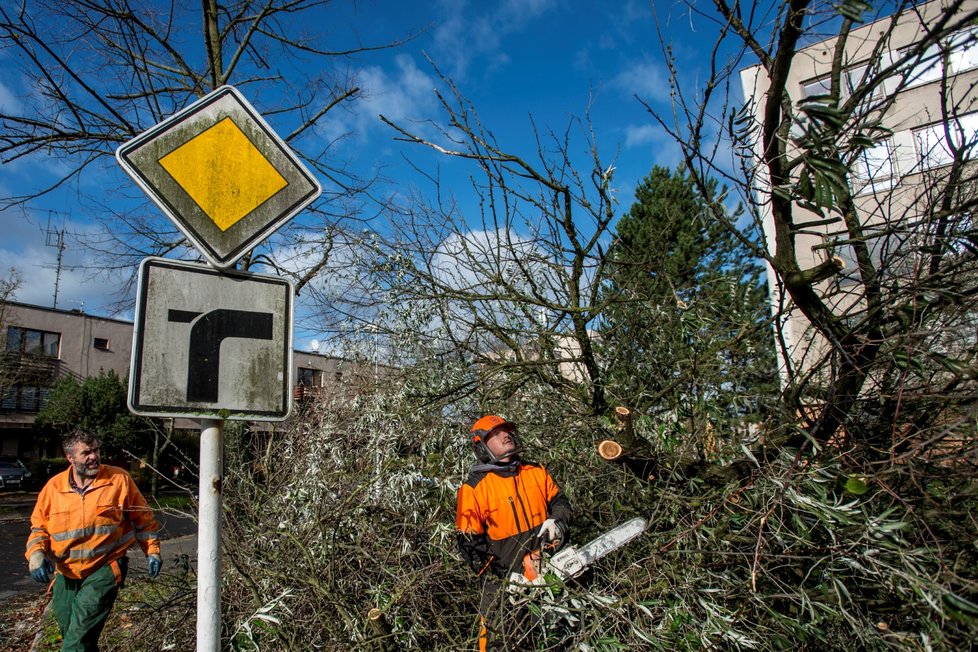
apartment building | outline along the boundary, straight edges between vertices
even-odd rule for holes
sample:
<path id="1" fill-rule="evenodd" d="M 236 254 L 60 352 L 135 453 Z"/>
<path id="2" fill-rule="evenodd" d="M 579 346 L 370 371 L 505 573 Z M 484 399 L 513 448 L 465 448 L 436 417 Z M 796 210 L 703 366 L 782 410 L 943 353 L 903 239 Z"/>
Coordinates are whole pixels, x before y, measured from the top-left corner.
<path id="1" fill-rule="evenodd" d="M 865 102 L 868 115 L 876 107 L 882 131 L 889 134 L 850 162 L 849 184 L 874 264 L 895 265 L 895 259 L 885 260 L 901 246 L 901 265 L 921 264 L 905 254 L 923 210 L 927 210 L 929 190 L 938 186 L 941 176 L 953 159 L 953 151 L 978 141 L 978 26 L 959 30 L 925 49 L 912 65 L 900 65 L 932 26 L 948 15 L 948 0 L 937 0 L 911 7 L 895 18 L 890 17 L 855 28 L 841 46 L 838 37 L 805 46 L 793 60 L 786 89 L 794 105 L 808 98 L 829 93 L 833 59 L 841 52 L 843 68 L 841 79 L 842 101 L 867 81 L 867 74 L 878 75 L 882 69 L 890 72 Z M 844 264 L 842 271 L 817 284 L 816 289 L 834 305 L 836 314 L 857 318 L 862 300 L 857 291 L 857 266 L 845 225 L 796 205 L 794 215 L 800 227 L 795 235 L 800 269 L 811 269 L 829 260 Z M 768 274 L 773 312 L 780 321 L 780 334 L 790 361 L 778 350 L 783 382 L 789 362 L 799 374 L 820 358 L 825 346 L 808 321 L 783 295 L 772 270 Z M 740 71 L 744 96 L 758 123 L 769 84 L 761 65 Z M 775 228 L 768 198 L 772 190 L 767 179 L 759 175 L 754 184 L 769 250 L 775 251 Z M 978 0 L 967 0 L 957 10 L 962 14 L 978 9 Z M 760 157 L 759 141 L 754 152 Z"/>
<path id="2" fill-rule="evenodd" d="M 77 310 L 62 310 L 14 302 L 5 302 L 0 313 L 0 329 L 6 338 L 0 370 L 0 456 L 17 456 L 26 462 L 41 455 L 34 441 L 32 425 L 52 386 L 60 378 L 69 376 L 79 380 L 112 370 L 124 379 L 129 373 L 133 334 L 133 322 L 90 315 Z M 362 392 L 390 379 L 391 370 L 385 366 L 351 361 L 314 352 L 295 351 L 293 357 L 294 398 L 298 405 L 306 405 L 324 397 Z M 196 422 L 188 419 L 177 419 L 176 428 L 197 428 Z"/>
<path id="3" fill-rule="evenodd" d="M 0 455 L 30 458 L 36 456 L 31 430 L 34 419 L 46 400 L 50 388 L 58 379 L 68 376 L 80 379 L 113 370 L 122 378 L 127 376 L 132 345 L 132 322 L 94 316 L 73 310 L 60 310 L 6 301 L 3 310 L 4 349 L 2 370 L 0 376 Z"/>

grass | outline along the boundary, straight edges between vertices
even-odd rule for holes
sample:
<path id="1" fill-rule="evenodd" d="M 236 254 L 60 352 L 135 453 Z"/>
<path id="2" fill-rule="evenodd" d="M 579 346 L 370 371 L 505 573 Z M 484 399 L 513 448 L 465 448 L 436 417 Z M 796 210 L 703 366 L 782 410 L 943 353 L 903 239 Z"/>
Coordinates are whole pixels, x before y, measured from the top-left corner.
<path id="1" fill-rule="evenodd" d="M 154 499 L 151 497 L 149 501 L 155 509 L 168 509 L 190 511 L 193 506 L 193 500 L 191 496 L 184 494 L 172 495 L 158 496 Z"/>
<path id="2" fill-rule="evenodd" d="M 47 599 L 41 591 L 21 594 L 5 599 L 0 604 L 0 652 L 25 652 L 30 651 Z"/>

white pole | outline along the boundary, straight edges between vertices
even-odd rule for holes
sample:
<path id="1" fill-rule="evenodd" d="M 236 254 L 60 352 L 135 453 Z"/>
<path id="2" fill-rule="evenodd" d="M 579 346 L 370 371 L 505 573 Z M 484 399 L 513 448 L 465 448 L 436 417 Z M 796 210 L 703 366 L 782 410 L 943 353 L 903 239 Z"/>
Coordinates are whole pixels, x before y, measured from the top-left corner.
<path id="1" fill-rule="evenodd" d="M 199 483 L 197 619 L 197 652 L 221 652 L 221 540 L 223 461 L 223 420 L 201 419 Z"/>

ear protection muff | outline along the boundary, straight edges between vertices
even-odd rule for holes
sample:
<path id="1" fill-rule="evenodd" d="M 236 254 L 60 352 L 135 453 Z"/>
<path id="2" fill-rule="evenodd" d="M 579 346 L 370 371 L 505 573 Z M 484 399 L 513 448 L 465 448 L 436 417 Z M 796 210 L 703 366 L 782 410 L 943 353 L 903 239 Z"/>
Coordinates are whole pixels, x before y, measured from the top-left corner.
<path id="1" fill-rule="evenodd" d="M 472 437 L 472 445 L 474 453 L 479 462 L 487 464 L 497 461 L 485 443 L 481 435 L 477 434 Z"/>

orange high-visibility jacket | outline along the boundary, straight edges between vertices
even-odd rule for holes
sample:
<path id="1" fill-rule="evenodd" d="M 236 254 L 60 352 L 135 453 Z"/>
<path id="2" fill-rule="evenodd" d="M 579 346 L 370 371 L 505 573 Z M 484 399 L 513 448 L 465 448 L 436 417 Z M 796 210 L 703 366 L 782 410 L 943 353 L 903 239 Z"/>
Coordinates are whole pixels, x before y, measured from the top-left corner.
<path id="1" fill-rule="evenodd" d="M 58 572 L 71 579 L 82 579 L 107 564 L 125 555 L 126 550 L 136 541 L 146 555 L 160 555 L 159 531 L 160 527 L 148 505 L 128 473 L 119 467 L 101 465 L 98 474 L 82 496 L 69 483 L 70 469 L 51 478 L 40 493 L 31 518 L 32 529 L 26 545 L 26 558 L 36 551 L 42 551 L 54 560 Z"/>
<path id="2" fill-rule="evenodd" d="M 565 532 L 571 520 L 571 507 L 548 472 L 540 465 L 519 461 L 509 465 L 480 464 L 473 467 L 468 478 L 458 489 L 456 526 L 459 533 L 459 547 L 462 555 L 480 575 L 488 567 L 499 577 L 521 569 L 524 555 L 538 548 L 537 537 L 540 525 L 549 517 L 557 520 Z"/>

